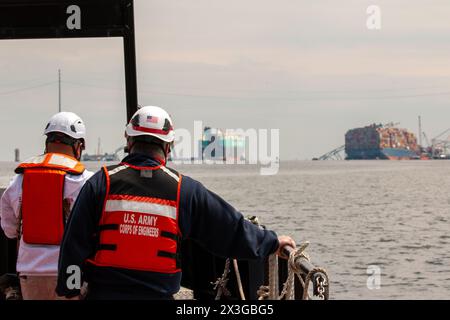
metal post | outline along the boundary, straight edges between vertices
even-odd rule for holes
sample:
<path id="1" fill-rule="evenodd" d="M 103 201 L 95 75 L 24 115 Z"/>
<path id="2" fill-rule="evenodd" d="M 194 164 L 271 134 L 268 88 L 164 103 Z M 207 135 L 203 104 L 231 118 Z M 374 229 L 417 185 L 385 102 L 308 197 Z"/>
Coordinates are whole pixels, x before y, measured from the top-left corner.
<path id="1" fill-rule="evenodd" d="M 127 121 L 129 121 L 134 113 L 137 111 L 138 105 L 137 89 L 136 68 L 135 38 L 134 29 L 134 12 L 133 1 L 127 4 L 126 13 L 126 22 L 127 28 L 123 38 L 124 48 L 125 72 L 126 92 L 127 114 Z"/>
<path id="2" fill-rule="evenodd" d="M 0 276 L 4 273 L 16 273 L 17 241 L 14 239 L 9 239 L 4 235 L 3 230 L 0 229 L 0 252 L 1 256 L 0 263 Z M 0 189 L 0 198 L 2 195 L 5 189 Z"/>
<path id="3" fill-rule="evenodd" d="M 58 111 L 61 112 L 61 71 L 62 70 L 58 69 L 58 98 L 59 96 L 58 103 Z"/>
<path id="4" fill-rule="evenodd" d="M 418 117 L 419 131 L 419 142 L 418 140 L 420 148 L 422 149 L 422 127 L 421 116 Z"/>

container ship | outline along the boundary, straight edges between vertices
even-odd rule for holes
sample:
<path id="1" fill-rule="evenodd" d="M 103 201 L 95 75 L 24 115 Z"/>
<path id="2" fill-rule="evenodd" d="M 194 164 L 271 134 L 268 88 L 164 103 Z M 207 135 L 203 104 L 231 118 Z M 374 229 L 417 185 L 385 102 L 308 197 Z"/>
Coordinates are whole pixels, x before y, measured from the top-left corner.
<path id="1" fill-rule="evenodd" d="M 357 128 L 349 130 L 345 136 L 345 145 L 346 159 L 351 160 L 377 159 L 390 160 L 399 160 L 420 159 L 420 148 L 417 142 L 415 135 L 405 129 L 396 128 L 394 124 L 385 125 L 377 124 L 373 124 L 362 128 Z"/>
<path id="2" fill-rule="evenodd" d="M 201 154 L 199 158 L 213 160 L 221 160 L 225 161 L 229 160 L 238 161 L 245 161 L 246 143 L 246 137 L 242 134 L 231 134 L 216 128 L 212 128 L 207 126 L 204 129 L 200 144 Z M 213 144 L 214 142 L 214 146 L 210 146 Z"/>

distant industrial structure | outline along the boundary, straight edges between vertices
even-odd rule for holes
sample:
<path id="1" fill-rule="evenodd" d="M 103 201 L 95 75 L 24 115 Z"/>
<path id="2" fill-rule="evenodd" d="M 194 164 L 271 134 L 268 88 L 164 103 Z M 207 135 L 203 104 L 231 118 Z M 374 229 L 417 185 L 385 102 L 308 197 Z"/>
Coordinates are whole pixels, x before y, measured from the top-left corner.
<path id="1" fill-rule="evenodd" d="M 114 152 L 110 153 L 104 152 L 106 153 L 102 153 L 101 148 L 101 140 L 99 137 L 98 142 L 97 149 L 97 153 L 95 154 L 89 154 L 87 153 L 83 154 L 81 160 L 84 161 L 120 161 L 122 158 L 122 154 L 123 156 L 125 146 L 122 146 L 116 149 Z"/>
<path id="2" fill-rule="evenodd" d="M 435 136 L 430 142 L 425 132 L 421 132 L 424 138 L 427 145 L 426 147 L 422 147 L 422 152 L 427 154 L 433 159 L 450 159 L 450 128 Z"/>
<path id="3" fill-rule="evenodd" d="M 17 147 L 14 151 L 15 155 L 15 162 L 20 162 L 20 151 Z"/>

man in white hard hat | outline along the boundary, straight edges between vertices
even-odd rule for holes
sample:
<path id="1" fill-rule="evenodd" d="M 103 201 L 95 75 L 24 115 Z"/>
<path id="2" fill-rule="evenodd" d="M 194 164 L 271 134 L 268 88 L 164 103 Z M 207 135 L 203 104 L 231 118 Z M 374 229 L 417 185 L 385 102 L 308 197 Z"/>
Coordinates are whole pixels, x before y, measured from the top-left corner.
<path id="1" fill-rule="evenodd" d="M 61 112 L 52 116 L 44 130 L 46 137 L 44 154 L 32 158 L 20 164 L 15 170 L 17 174 L 13 179 L 1 198 L 0 207 L 1 226 L 8 238 L 20 240 L 19 244 L 16 270 L 19 274 L 23 300 L 51 300 L 57 298 L 55 293 L 58 261 L 60 245 L 63 235 L 65 224 L 71 209 L 84 183 L 92 174 L 79 161 L 84 148 L 86 131 L 85 126 L 81 118 L 72 112 Z"/>
<path id="2" fill-rule="evenodd" d="M 288 245 L 295 247 L 295 242 L 288 236 L 278 236 L 272 231 L 262 229 L 245 220 L 243 216 L 225 201 L 198 182 L 167 167 L 166 163 L 174 140 L 174 131 L 172 121 L 168 113 L 159 107 L 147 106 L 137 111 L 125 129 L 129 154 L 120 164 L 104 168 L 87 181 L 73 209 L 61 247 L 57 292 L 61 296 L 71 297 L 79 294 L 79 289 L 67 287 L 67 281 L 71 273 L 66 272 L 70 266 L 78 266 L 89 284 L 87 299 L 170 299 L 180 288 L 181 275 L 180 258 L 180 240 L 188 237 L 195 240 L 216 255 L 241 259 L 262 259 Z"/>

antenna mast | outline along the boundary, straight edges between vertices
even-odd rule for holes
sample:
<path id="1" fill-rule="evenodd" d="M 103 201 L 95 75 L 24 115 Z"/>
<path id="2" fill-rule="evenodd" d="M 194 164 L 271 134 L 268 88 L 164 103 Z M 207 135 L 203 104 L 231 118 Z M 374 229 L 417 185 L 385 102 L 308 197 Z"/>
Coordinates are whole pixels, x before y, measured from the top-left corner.
<path id="1" fill-rule="evenodd" d="M 422 147 L 422 125 L 421 116 L 418 117 L 419 134 L 418 136 L 419 140 L 418 143 L 419 141 L 419 146 Z"/>
<path id="2" fill-rule="evenodd" d="M 62 70 L 58 69 L 58 109 L 60 113 L 61 111 L 61 71 Z"/>

